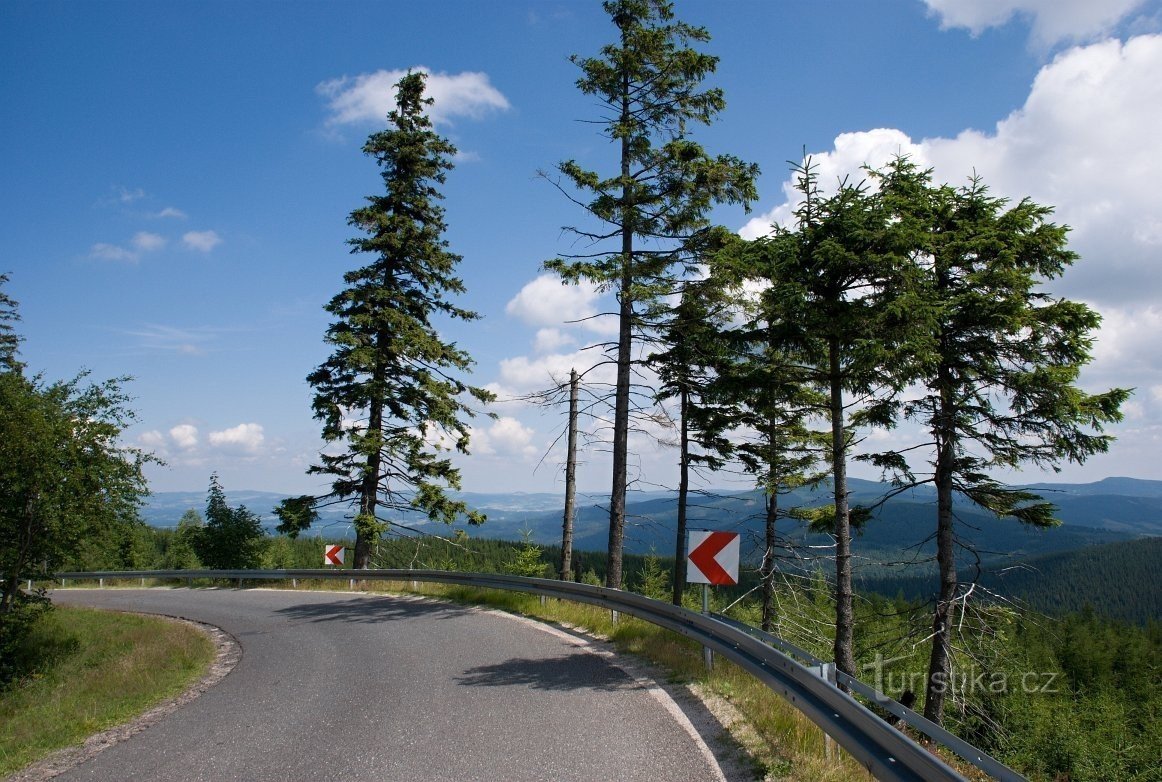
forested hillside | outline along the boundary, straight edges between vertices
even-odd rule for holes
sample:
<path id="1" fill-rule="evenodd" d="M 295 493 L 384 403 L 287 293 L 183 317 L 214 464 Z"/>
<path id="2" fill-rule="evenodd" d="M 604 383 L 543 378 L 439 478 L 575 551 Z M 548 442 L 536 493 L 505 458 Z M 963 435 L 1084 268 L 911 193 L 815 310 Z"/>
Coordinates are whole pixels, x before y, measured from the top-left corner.
<path id="1" fill-rule="evenodd" d="M 1162 582 L 1158 577 L 1159 562 L 1162 557 L 1162 536 L 1097 545 L 1023 559 L 1004 565 L 985 568 L 979 579 L 980 585 L 999 597 L 1018 600 L 1041 612 L 1057 615 L 1080 611 L 1088 607 L 1101 616 L 1139 624 L 1162 621 Z M 887 596 L 901 595 L 908 599 L 925 599 L 931 594 L 934 575 L 905 574 L 896 575 L 870 575 L 860 580 L 862 588 Z"/>

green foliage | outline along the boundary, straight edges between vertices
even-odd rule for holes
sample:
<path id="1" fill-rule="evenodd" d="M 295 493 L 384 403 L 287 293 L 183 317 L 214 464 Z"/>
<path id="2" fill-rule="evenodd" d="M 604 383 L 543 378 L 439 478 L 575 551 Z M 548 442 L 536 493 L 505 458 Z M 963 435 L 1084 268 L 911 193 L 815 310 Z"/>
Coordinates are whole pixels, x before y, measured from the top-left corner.
<path id="1" fill-rule="evenodd" d="M 189 509 L 183 514 L 176 529 L 164 543 L 163 552 L 163 569 L 196 569 L 201 568 L 202 564 L 198 558 L 196 551 L 197 540 L 204 531 L 204 522 L 200 514 L 194 509 Z"/>
<path id="2" fill-rule="evenodd" d="M 1053 210 L 1026 199 L 1011 207 L 1005 199 L 991 197 L 978 177 L 962 188 L 932 186 L 930 174 L 901 157 L 875 176 L 880 181 L 882 198 L 908 240 L 914 268 L 923 275 L 919 310 L 934 339 L 911 344 L 915 381 L 923 391 L 903 405 L 903 415 L 921 424 L 931 437 L 924 447 L 937 494 L 936 542 L 941 575 L 935 603 L 926 717 L 939 723 L 943 707 L 938 680 L 949 676 L 951 610 L 960 587 L 955 565 L 954 496 L 958 496 L 993 513 L 1039 527 L 1056 526 L 1055 507 L 1030 491 L 1004 486 L 988 475 L 989 469 L 1013 469 L 1026 463 L 1056 469 L 1061 460 L 1082 463 L 1091 455 L 1107 451 L 1112 438 L 1101 433 L 1105 424 L 1121 420 L 1120 408 L 1130 393 L 1122 388 L 1092 395 L 1075 386 L 1081 368 L 1091 359 L 1092 335 L 1101 318 L 1083 304 L 1055 298 L 1040 286 L 1059 275 L 1077 258 L 1066 246 L 1067 230 L 1047 221 Z M 903 486 L 920 483 L 902 450 L 870 457 Z"/>
<path id="3" fill-rule="evenodd" d="M 504 572 L 520 576 L 542 578 L 549 577 L 549 565 L 544 561 L 542 548 L 532 541 L 532 531 L 526 528 L 522 532 L 522 543 L 511 560 L 504 565 Z"/>
<path id="4" fill-rule="evenodd" d="M 369 263 L 344 275 L 346 286 L 325 308 L 335 319 L 325 334 L 332 355 L 307 378 L 314 390 L 313 413 L 323 424 L 323 439 L 332 446 L 309 471 L 332 479 L 330 500 L 357 503 L 356 567 L 367 566 L 372 542 L 383 532 L 376 508 L 416 508 L 446 523 L 464 514 L 475 524 L 484 519 L 445 494 L 445 488 L 459 488 L 459 473 L 435 442 L 446 441 L 459 452 L 467 453 L 469 430 L 463 419 L 473 413 L 463 396 L 483 402 L 492 398 L 490 392 L 464 384 L 453 373 L 467 371 L 473 362 L 465 352 L 440 337 L 431 321 L 437 316 L 469 321 L 479 315 L 454 305 L 448 296 L 464 292 L 463 282 L 453 274 L 461 258 L 447 250 L 443 209 L 437 203 L 455 148 L 435 132 L 424 108 L 432 102 L 424 96 L 424 73 L 408 73 L 397 85 L 396 107 L 388 116 L 390 128 L 370 135 L 363 149 L 380 166 L 385 193 L 368 197 L 366 205 L 351 212 L 348 223 L 365 235 L 349 240 L 353 253 L 370 255 Z M 281 531 L 296 534 L 313 522 L 315 501 L 297 497 L 280 507 Z"/>
<path id="5" fill-rule="evenodd" d="M 21 366 L 17 358 L 19 346 L 21 339 L 15 330 L 14 324 L 20 320 L 17 302 L 4 292 L 3 287 L 9 280 L 8 274 L 0 274 L 0 372 L 18 370 Z"/>
<path id="6" fill-rule="evenodd" d="M 16 594 L 7 610 L 0 613 L 0 693 L 10 683 L 33 671 L 44 655 L 30 640 L 37 623 L 52 607 L 42 591 L 28 593 L 21 591 Z"/>
<path id="7" fill-rule="evenodd" d="M 217 475 L 212 474 L 208 491 L 205 524 L 192 535 L 193 548 L 199 561 L 206 567 L 212 569 L 240 569 L 257 568 L 260 564 L 265 544 L 265 536 L 258 517 L 243 506 L 233 508 L 228 505 L 224 491 L 219 482 Z"/>
<path id="8" fill-rule="evenodd" d="M 87 559 L 89 554 L 115 545 L 124 561 L 133 562 L 142 527 L 137 515 L 140 497 L 147 492 L 142 468 L 152 457 L 119 443 L 121 432 L 134 418 L 121 387 L 125 378 L 84 385 L 85 373 L 70 381 L 45 384 L 40 377 L 27 378 L 18 370 L 0 371 L 0 590 L 0 614 L 13 609 L 21 579 Z"/>
<path id="9" fill-rule="evenodd" d="M 664 568 L 658 556 L 653 551 L 645 557 L 639 575 L 636 591 L 648 597 L 658 600 L 669 600 L 671 591 L 671 575 L 669 570 Z"/>

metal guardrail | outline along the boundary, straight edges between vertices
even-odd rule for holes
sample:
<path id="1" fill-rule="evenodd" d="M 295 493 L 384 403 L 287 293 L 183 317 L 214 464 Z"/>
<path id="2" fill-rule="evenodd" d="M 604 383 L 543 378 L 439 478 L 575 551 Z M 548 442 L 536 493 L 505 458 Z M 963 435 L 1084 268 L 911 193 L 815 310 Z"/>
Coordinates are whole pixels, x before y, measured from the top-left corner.
<path id="1" fill-rule="evenodd" d="M 596 605 L 633 616 L 685 636 L 733 661 L 786 699 L 855 757 L 876 779 L 897 782 L 966 781 L 964 777 L 931 752 L 793 657 L 818 666 L 822 661 L 780 639 L 719 615 L 706 615 L 629 592 L 571 582 L 504 575 L 425 570 L 290 569 L 286 570 L 201 570 L 67 572 L 54 574 L 57 580 L 150 579 L 226 579 L 238 581 L 302 579 L 408 581 L 431 582 L 523 592 Z M 926 734 L 999 780 L 1012 782 L 1025 779 L 991 757 L 855 679 L 840 673 L 839 681 Z"/>

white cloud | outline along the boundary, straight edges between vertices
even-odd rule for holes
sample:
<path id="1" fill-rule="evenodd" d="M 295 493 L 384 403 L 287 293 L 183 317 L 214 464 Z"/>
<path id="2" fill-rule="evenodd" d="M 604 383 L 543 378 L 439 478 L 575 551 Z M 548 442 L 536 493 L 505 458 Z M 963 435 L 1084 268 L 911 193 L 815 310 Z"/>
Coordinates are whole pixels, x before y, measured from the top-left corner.
<path id="1" fill-rule="evenodd" d="M 501 360 L 498 384 L 502 396 L 515 396 L 548 389 L 555 382 L 567 382 L 572 369 L 584 372 L 603 357 L 597 351 L 577 351 L 572 353 L 553 353 L 535 357 L 519 356 Z M 601 366 L 587 373 L 586 382 L 612 381 L 614 374 L 613 366 Z"/>
<path id="2" fill-rule="evenodd" d="M 1059 42 L 1089 41 L 1108 33 L 1120 22 L 1144 4 L 1145 0 L 972 0 L 925 0 L 930 12 L 939 17 L 942 29 L 967 28 L 974 36 L 991 27 L 1004 26 L 1016 16 L 1030 20 L 1032 40 L 1039 45 L 1046 46 Z"/>
<path id="3" fill-rule="evenodd" d="M 183 211 L 174 207 L 167 207 L 152 215 L 157 218 L 162 218 L 185 219 L 188 215 Z"/>
<path id="4" fill-rule="evenodd" d="M 97 258 L 103 260 L 135 262 L 139 259 L 139 254 L 133 251 L 120 246 L 106 243 L 95 243 L 90 249 L 90 257 Z"/>
<path id="5" fill-rule="evenodd" d="M 181 424 L 170 428 L 169 433 L 170 437 L 178 447 L 184 450 L 190 450 L 197 447 L 198 443 L 198 431 L 195 426 L 188 424 Z"/>
<path id="6" fill-rule="evenodd" d="M 142 255 L 159 250 L 165 246 L 167 241 L 163 236 L 150 232 L 142 231 L 135 234 L 130 241 L 128 247 L 106 243 L 95 243 L 90 249 L 90 257 L 106 260 L 136 263 Z"/>
<path id="7" fill-rule="evenodd" d="M 142 253 L 155 251 L 160 249 L 166 245 L 167 241 L 165 238 L 155 233 L 142 231 L 135 234 L 132 241 L 133 246 Z"/>
<path id="8" fill-rule="evenodd" d="M 137 439 L 139 444 L 146 449 L 154 451 L 164 450 L 167 443 L 165 436 L 159 430 L 149 430 L 140 434 Z"/>
<path id="9" fill-rule="evenodd" d="M 332 113 L 325 124 L 332 126 L 365 122 L 382 122 L 395 104 L 396 94 L 395 85 L 407 74 L 407 70 L 381 70 L 352 77 L 345 76 L 320 83 L 316 88 L 317 92 L 328 100 L 328 108 Z M 481 72 L 464 72 L 456 74 L 433 72 L 422 65 L 410 69 L 427 75 L 425 95 L 435 101 L 426 111 L 435 124 L 448 124 L 456 117 L 479 119 L 492 112 L 507 110 L 510 106 L 506 97 L 491 85 L 488 75 Z"/>
<path id="10" fill-rule="evenodd" d="M 215 447 L 232 451 L 239 451 L 250 454 L 258 453 L 264 442 L 264 431 L 262 425 L 255 423 L 243 423 L 223 431 L 211 432 L 208 437 L 209 444 Z"/>
<path id="11" fill-rule="evenodd" d="M 525 458 L 527 459 L 539 456 L 540 451 L 533 443 L 536 431 L 512 417 L 500 417 L 486 429 L 473 427 L 470 448 L 474 455 L 494 455 Z"/>
<path id="12" fill-rule="evenodd" d="M 553 274 L 542 274 L 525 285 L 506 305 L 506 314 L 517 317 L 530 326 L 557 327 L 570 323 L 600 334 L 616 333 L 617 325 L 615 318 L 598 317 L 597 305 L 600 295 L 597 286 L 591 282 L 583 281 L 575 285 L 566 284 Z"/>
<path id="13" fill-rule="evenodd" d="M 207 230 L 205 231 L 191 231 L 184 234 L 182 239 L 188 248 L 207 253 L 214 249 L 222 240 L 215 230 Z"/>
<path id="14" fill-rule="evenodd" d="M 534 351 L 539 354 L 554 352 L 566 347 L 570 347 L 576 344 L 574 338 L 556 328 L 542 328 L 537 331 L 534 341 Z"/>

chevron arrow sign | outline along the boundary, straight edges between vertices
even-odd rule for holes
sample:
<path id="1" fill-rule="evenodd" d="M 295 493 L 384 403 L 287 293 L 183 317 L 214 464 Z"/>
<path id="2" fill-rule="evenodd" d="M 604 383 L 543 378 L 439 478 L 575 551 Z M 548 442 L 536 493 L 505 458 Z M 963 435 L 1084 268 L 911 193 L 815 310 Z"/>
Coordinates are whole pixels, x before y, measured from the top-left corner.
<path id="1" fill-rule="evenodd" d="M 738 580 L 740 538 L 739 533 L 701 530 L 688 532 L 688 557 L 687 582 L 729 586 L 737 584 Z"/>
<path id="2" fill-rule="evenodd" d="M 341 545 L 326 545 L 324 551 L 324 565 L 342 565 L 344 561 L 344 547 Z"/>

